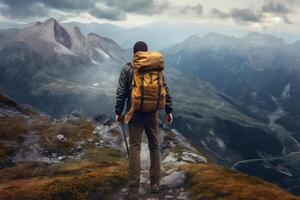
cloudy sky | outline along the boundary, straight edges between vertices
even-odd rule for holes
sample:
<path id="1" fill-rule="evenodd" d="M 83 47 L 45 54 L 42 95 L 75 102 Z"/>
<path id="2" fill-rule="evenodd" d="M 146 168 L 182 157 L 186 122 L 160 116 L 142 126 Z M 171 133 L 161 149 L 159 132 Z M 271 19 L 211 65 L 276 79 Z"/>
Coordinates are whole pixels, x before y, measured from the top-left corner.
<path id="1" fill-rule="evenodd" d="M 193 23 L 206 24 L 222 28 L 231 28 L 237 30 L 241 30 L 273 32 L 285 32 L 289 34 L 300 34 L 300 13 L 297 12 L 300 8 L 300 0 L 184 0 L 186 1 L 178 0 L 25 0 L 0 0 L 0 22 L 14 22 L 25 23 L 45 19 L 51 16 L 61 21 L 65 22 L 76 21 L 85 23 L 94 22 L 102 23 L 107 22 L 124 27 L 132 27 L 159 21 L 174 23 L 184 22 Z"/>

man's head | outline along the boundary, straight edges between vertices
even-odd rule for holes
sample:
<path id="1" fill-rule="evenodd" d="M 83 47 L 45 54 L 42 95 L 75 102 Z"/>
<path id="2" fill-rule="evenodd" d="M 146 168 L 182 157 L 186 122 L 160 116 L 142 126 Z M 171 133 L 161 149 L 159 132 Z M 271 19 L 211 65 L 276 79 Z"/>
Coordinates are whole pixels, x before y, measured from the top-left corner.
<path id="1" fill-rule="evenodd" d="M 148 47 L 146 43 L 142 41 L 137 41 L 139 42 L 136 42 L 133 48 L 133 52 L 134 54 L 139 51 L 148 51 Z"/>

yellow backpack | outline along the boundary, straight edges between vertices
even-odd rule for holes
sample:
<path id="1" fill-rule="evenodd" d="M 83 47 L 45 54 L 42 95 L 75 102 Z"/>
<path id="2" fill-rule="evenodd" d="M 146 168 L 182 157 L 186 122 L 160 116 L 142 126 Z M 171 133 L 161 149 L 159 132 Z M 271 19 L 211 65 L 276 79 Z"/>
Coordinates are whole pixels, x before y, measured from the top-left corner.
<path id="1" fill-rule="evenodd" d="M 134 70 L 132 83 L 131 102 L 131 107 L 129 111 L 125 117 L 125 122 L 128 123 L 134 111 L 152 112 L 157 110 L 164 109 L 165 105 L 166 91 L 163 84 L 164 79 L 163 74 L 164 64 L 162 55 L 158 52 L 147 52 L 139 51 L 134 54 L 133 63 Z"/>

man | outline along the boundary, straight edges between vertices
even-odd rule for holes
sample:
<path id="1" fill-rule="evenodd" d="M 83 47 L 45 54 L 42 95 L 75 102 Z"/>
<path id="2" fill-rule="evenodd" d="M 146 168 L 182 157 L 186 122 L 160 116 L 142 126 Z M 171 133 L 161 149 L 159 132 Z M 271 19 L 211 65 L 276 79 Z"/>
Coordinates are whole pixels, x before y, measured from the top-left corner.
<path id="1" fill-rule="evenodd" d="M 128 124 L 129 128 L 129 193 L 129 199 L 137 199 L 138 189 L 139 191 L 140 171 L 140 158 L 141 140 L 143 131 L 144 129 L 148 139 L 148 143 L 150 151 L 150 159 L 151 163 L 150 168 L 150 182 L 151 192 L 158 193 L 160 188 L 160 152 L 158 138 L 158 122 L 159 118 L 158 111 L 150 112 L 145 112 L 137 111 L 133 113 L 133 114 Z M 132 81 L 134 69 L 131 63 L 127 63 L 123 68 L 120 75 L 118 89 L 117 89 L 115 110 L 116 114 L 116 121 L 119 123 L 123 123 L 122 113 L 126 101 L 126 113 L 129 111 L 131 103 L 130 96 L 131 98 Z M 169 94 L 169 90 L 164 79 L 163 81 L 163 85 L 166 91 L 165 110 L 166 114 L 165 117 L 165 121 L 167 124 L 171 124 L 173 119 L 172 114 L 172 100 Z M 148 52 L 148 48 L 145 42 L 140 41 L 135 43 L 133 50 L 133 54 L 134 54 L 140 51 Z"/>

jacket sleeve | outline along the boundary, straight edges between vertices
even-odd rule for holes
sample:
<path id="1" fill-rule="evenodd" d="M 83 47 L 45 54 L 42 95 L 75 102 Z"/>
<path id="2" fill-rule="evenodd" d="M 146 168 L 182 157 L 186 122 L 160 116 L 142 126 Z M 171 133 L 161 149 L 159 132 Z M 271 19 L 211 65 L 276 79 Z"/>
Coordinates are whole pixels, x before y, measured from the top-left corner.
<path id="1" fill-rule="evenodd" d="M 172 98 L 169 93 L 169 89 L 166 83 L 165 78 L 164 76 L 163 79 L 163 84 L 166 91 L 166 97 L 165 112 L 168 113 L 172 113 L 173 109 L 172 106 Z"/>
<path id="2" fill-rule="evenodd" d="M 128 97 L 129 90 L 128 83 L 129 80 L 127 72 L 126 67 L 123 67 L 123 68 L 120 74 L 118 86 L 116 94 L 116 98 L 115 113 L 119 115 L 121 115 L 123 111 L 127 97 Z"/>

